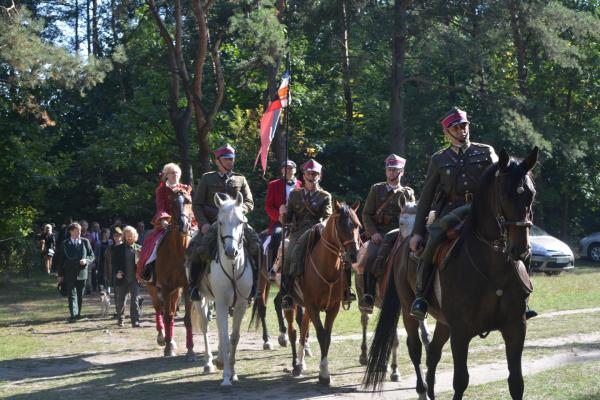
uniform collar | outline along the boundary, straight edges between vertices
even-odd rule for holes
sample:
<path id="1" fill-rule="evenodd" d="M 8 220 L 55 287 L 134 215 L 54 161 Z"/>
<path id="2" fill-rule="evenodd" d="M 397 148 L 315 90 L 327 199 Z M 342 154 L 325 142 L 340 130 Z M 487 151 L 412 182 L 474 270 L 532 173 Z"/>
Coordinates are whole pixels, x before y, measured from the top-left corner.
<path id="1" fill-rule="evenodd" d="M 216 172 L 218 173 L 219 177 L 224 178 L 230 178 L 232 174 L 232 172 L 223 173 L 219 171 Z"/>
<path id="2" fill-rule="evenodd" d="M 457 146 L 452 144 L 450 147 L 452 151 L 456 154 L 459 154 L 459 152 L 462 148 L 463 154 L 471 147 L 471 143 L 472 142 L 468 141 L 463 145 L 461 146 Z"/>
<path id="3" fill-rule="evenodd" d="M 388 182 L 386 182 L 386 187 L 387 191 L 393 191 L 395 192 L 401 188 L 401 187 L 400 183 L 394 186 L 392 185 Z"/>

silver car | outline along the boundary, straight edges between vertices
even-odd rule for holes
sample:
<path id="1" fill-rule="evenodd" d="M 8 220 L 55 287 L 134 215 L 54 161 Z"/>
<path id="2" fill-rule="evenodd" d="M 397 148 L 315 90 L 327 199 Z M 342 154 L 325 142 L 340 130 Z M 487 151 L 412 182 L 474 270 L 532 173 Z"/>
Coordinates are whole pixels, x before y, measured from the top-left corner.
<path id="1" fill-rule="evenodd" d="M 579 246 L 579 257 L 586 257 L 595 262 L 600 262 L 600 231 L 589 235 L 581 239 Z"/>
<path id="2" fill-rule="evenodd" d="M 543 272 L 548 275 L 559 275 L 562 271 L 574 269 L 574 254 L 567 244 L 550 235 L 542 229 L 533 225 L 530 231 L 530 239 L 532 250 L 531 267 L 533 271 Z"/>

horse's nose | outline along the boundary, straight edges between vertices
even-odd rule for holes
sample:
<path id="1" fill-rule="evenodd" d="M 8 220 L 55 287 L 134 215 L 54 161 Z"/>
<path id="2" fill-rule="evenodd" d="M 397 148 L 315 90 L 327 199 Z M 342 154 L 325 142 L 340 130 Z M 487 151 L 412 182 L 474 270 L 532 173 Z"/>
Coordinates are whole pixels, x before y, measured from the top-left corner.
<path id="1" fill-rule="evenodd" d="M 237 250 L 232 247 L 234 246 L 227 246 L 225 250 L 225 254 L 228 258 L 233 259 L 237 256 Z"/>

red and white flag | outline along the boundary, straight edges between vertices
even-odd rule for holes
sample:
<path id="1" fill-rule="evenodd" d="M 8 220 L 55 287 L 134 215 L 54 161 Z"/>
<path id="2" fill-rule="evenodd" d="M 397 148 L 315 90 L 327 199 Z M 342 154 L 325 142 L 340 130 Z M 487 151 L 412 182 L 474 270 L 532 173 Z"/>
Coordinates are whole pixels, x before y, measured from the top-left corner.
<path id="1" fill-rule="evenodd" d="M 255 169 L 260 156 L 261 159 L 261 164 L 264 176 L 266 170 L 269 148 L 275 134 L 283 108 L 287 107 L 288 103 L 291 99 L 289 93 L 289 72 L 284 73 L 282 82 L 277 92 L 278 98 L 272 101 L 267 108 L 260 121 L 261 143 L 260 149 L 255 161 L 254 167 Z"/>

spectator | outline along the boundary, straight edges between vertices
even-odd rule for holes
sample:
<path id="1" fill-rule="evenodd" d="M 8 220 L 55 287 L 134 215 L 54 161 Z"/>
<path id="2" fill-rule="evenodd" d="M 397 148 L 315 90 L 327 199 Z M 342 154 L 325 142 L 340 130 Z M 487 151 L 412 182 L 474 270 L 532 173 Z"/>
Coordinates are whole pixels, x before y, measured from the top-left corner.
<path id="1" fill-rule="evenodd" d="M 89 294 L 93 291 L 97 291 L 97 268 L 96 263 L 92 263 L 89 267 L 88 279 L 86 283 L 85 294 Z M 88 230 L 89 226 L 88 222 L 85 220 L 81 220 L 80 223 L 82 228 L 81 233 L 81 237 L 88 239 L 91 245 L 95 254 L 97 243 L 92 232 Z"/>
<path id="2" fill-rule="evenodd" d="M 94 254 L 88 239 L 81 237 L 81 225 L 77 223 L 71 223 L 68 228 L 70 239 L 65 240 L 62 245 L 61 250 L 63 254 L 61 263 L 58 267 L 58 282 L 66 286 L 66 290 L 68 296 L 70 315 L 69 322 L 74 322 L 81 318 L 82 302 L 84 288 L 88 273 L 88 267 L 94 260 Z"/>
<path id="3" fill-rule="evenodd" d="M 145 237 L 145 225 L 143 221 L 141 221 L 137 223 L 136 228 L 139 236 L 137 241 L 136 242 L 137 244 L 142 245 Z"/>
<path id="4" fill-rule="evenodd" d="M 136 229 L 130 226 L 126 226 L 123 230 L 124 239 L 124 243 L 114 247 L 112 257 L 112 264 L 114 273 L 115 291 L 115 295 L 118 318 L 118 325 L 123 327 L 123 320 L 126 296 L 130 294 L 130 316 L 132 327 L 140 327 L 139 318 L 139 286 L 136 279 L 136 265 L 140 255 L 141 246 L 136 243 L 138 236 Z"/>
<path id="5" fill-rule="evenodd" d="M 104 272 L 105 280 L 109 286 L 114 287 L 113 273 L 112 262 L 112 254 L 115 247 L 119 245 L 123 242 L 123 233 L 120 227 L 116 226 L 113 230 L 113 236 L 112 243 L 106 250 L 104 254 L 105 258 L 105 268 Z M 116 308 L 115 319 L 118 315 L 118 308 Z M 115 308 L 116 306 L 116 300 L 115 302 Z"/>
<path id="6" fill-rule="evenodd" d="M 71 224 L 73 222 L 71 217 L 67 217 L 61 227 L 58 231 L 56 237 L 56 247 L 59 251 L 55 251 L 55 254 L 53 262 L 53 267 L 54 271 L 52 272 L 57 272 L 58 267 L 62 264 L 62 244 L 69 236 L 68 232 L 68 228 Z"/>
<path id="7" fill-rule="evenodd" d="M 101 237 L 101 228 L 99 223 L 95 221 L 91 223 L 93 224 L 92 225 L 91 232 L 93 237 L 96 244 L 96 246 L 100 243 Z"/>
<path id="8" fill-rule="evenodd" d="M 52 261 L 55 254 L 56 244 L 55 237 L 52 230 L 52 226 L 49 224 L 44 225 L 44 231 L 40 237 L 40 246 L 42 257 L 44 269 L 48 276 L 51 274 L 52 265 Z"/>
<path id="9" fill-rule="evenodd" d="M 96 248 L 96 261 L 97 269 L 98 285 L 100 286 L 107 287 L 111 285 L 111 280 L 106 278 L 106 252 L 110 245 L 111 246 L 113 242 L 110 238 L 110 230 L 107 228 L 103 228 L 101 231 L 100 239 L 98 244 Z"/>

